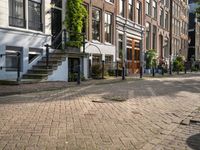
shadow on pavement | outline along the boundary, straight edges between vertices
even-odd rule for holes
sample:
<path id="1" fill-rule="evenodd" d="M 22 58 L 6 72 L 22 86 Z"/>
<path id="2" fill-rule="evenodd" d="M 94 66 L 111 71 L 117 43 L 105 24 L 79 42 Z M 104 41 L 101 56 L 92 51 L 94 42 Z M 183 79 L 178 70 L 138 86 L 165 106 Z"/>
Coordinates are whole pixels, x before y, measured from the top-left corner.
<path id="1" fill-rule="evenodd" d="M 41 93 L 29 94 L 24 94 L 8 97 L 1 99 L 0 97 L 0 104 L 9 104 L 22 103 L 43 102 L 61 100 L 75 100 L 80 98 L 78 97 L 82 97 L 84 96 L 88 97 L 90 95 L 99 95 L 102 97 L 117 97 L 125 99 L 138 98 L 136 99 L 145 98 L 149 98 L 149 97 L 153 98 L 159 96 L 167 96 L 171 97 L 172 101 L 175 97 L 179 97 L 182 95 L 177 95 L 177 93 L 182 92 L 196 93 L 200 93 L 200 80 L 190 79 L 185 79 L 181 80 L 147 80 L 129 81 L 107 84 L 98 85 L 80 86 L 70 88 L 61 90 Z M 10 97 L 15 97 L 14 99 Z"/>
<path id="2" fill-rule="evenodd" d="M 198 134 L 196 134 L 189 137 L 186 142 L 189 147 L 194 150 L 200 150 L 200 133 Z"/>

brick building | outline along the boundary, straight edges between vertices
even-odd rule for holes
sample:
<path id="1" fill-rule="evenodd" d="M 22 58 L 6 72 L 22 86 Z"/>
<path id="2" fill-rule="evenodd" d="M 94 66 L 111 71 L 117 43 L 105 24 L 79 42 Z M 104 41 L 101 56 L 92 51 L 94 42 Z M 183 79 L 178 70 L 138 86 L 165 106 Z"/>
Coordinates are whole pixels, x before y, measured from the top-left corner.
<path id="1" fill-rule="evenodd" d="M 187 0 L 173 0 L 173 6 L 172 15 L 173 13 L 172 20 L 172 31 L 173 35 L 172 42 L 172 54 L 173 58 L 177 57 L 179 55 L 185 56 L 186 60 L 187 58 L 188 40 L 188 4 Z"/>
<path id="2" fill-rule="evenodd" d="M 195 60 L 200 60 L 200 19 L 198 19 L 198 14 L 195 13 L 195 8 L 196 10 L 197 4 L 196 5 L 195 0 L 190 0 L 189 3 L 190 8 L 189 17 L 189 33 L 188 31 L 189 37 L 191 41 L 189 44 L 188 54 L 188 58 L 189 62 L 192 58 Z"/>
<path id="3" fill-rule="evenodd" d="M 143 41 L 144 21 L 144 10 L 145 12 L 144 5 L 144 0 L 118 0 L 116 3 L 116 48 L 117 58 L 120 63 L 121 61 L 121 65 L 125 65 L 126 66 L 126 70 L 127 74 L 138 73 L 140 69 L 140 60 L 141 50 L 143 49 L 143 45 L 141 42 Z"/>
<path id="4" fill-rule="evenodd" d="M 86 26 L 85 27 L 84 32 L 86 33 L 87 41 L 86 48 L 86 52 L 90 54 L 90 57 L 91 63 L 100 63 L 100 65 L 102 61 L 105 61 L 105 63 L 110 63 L 114 61 L 115 61 L 115 49 L 116 51 L 115 42 L 115 20 L 116 16 L 115 11 L 115 2 L 117 1 L 109 0 L 84 0 L 84 4 L 83 4 L 87 10 L 88 14 L 88 21 Z"/>
<path id="5" fill-rule="evenodd" d="M 155 49 L 157 52 L 158 56 L 158 60 L 162 60 L 163 59 L 168 62 L 169 58 L 169 38 L 170 14 L 170 5 L 169 0 L 163 0 L 159 1 L 155 0 L 146 0 L 145 5 L 145 12 L 146 16 L 145 19 L 146 25 L 145 23 L 146 31 L 146 36 L 145 40 L 146 42 L 145 46 L 146 50 L 153 49 Z"/>

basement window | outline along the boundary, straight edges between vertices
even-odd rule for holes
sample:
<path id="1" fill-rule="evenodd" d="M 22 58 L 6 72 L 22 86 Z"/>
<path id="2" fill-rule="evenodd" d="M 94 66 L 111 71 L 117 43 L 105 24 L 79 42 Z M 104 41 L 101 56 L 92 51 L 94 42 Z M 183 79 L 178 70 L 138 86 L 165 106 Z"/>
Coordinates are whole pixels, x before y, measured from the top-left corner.
<path id="1" fill-rule="evenodd" d="M 17 55 L 19 51 L 21 54 L 19 60 L 20 58 L 21 65 L 22 67 L 22 47 L 16 47 L 10 46 L 6 46 L 6 54 L 5 59 L 6 57 L 6 63 L 5 68 L 6 66 L 6 71 L 17 71 L 17 66 L 18 68 L 17 64 L 18 60 L 18 56 Z"/>
<path id="2" fill-rule="evenodd" d="M 42 49 L 30 48 L 29 49 L 29 65 L 31 63 L 37 58 L 42 55 Z"/>

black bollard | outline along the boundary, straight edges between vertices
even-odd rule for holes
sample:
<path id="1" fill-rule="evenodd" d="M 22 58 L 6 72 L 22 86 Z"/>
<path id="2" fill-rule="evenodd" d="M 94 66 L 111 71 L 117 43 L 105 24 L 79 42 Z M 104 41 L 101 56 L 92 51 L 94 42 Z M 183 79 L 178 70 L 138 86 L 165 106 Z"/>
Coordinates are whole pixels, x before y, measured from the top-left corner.
<path id="1" fill-rule="evenodd" d="M 122 70 L 122 80 L 125 80 L 125 67 L 123 65 Z"/>

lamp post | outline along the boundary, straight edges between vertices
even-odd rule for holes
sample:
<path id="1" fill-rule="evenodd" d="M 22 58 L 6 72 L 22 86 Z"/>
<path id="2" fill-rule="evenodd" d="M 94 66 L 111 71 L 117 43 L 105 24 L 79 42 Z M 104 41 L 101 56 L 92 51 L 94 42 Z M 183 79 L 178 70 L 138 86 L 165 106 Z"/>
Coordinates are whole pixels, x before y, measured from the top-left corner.
<path id="1" fill-rule="evenodd" d="M 173 0 L 170 0 L 170 43 L 169 58 L 169 74 L 172 75 L 172 61 L 171 63 L 172 59 L 171 56 L 172 58 L 172 37 L 173 39 L 172 32 L 172 26 L 173 26 L 172 22 L 173 8 Z"/>
<path id="2" fill-rule="evenodd" d="M 143 53 L 144 55 L 143 48 L 143 37 L 144 33 L 144 29 L 142 26 L 141 36 L 140 49 L 140 78 L 144 77 L 143 76 L 143 66 L 144 60 L 144 56 Z"/>

